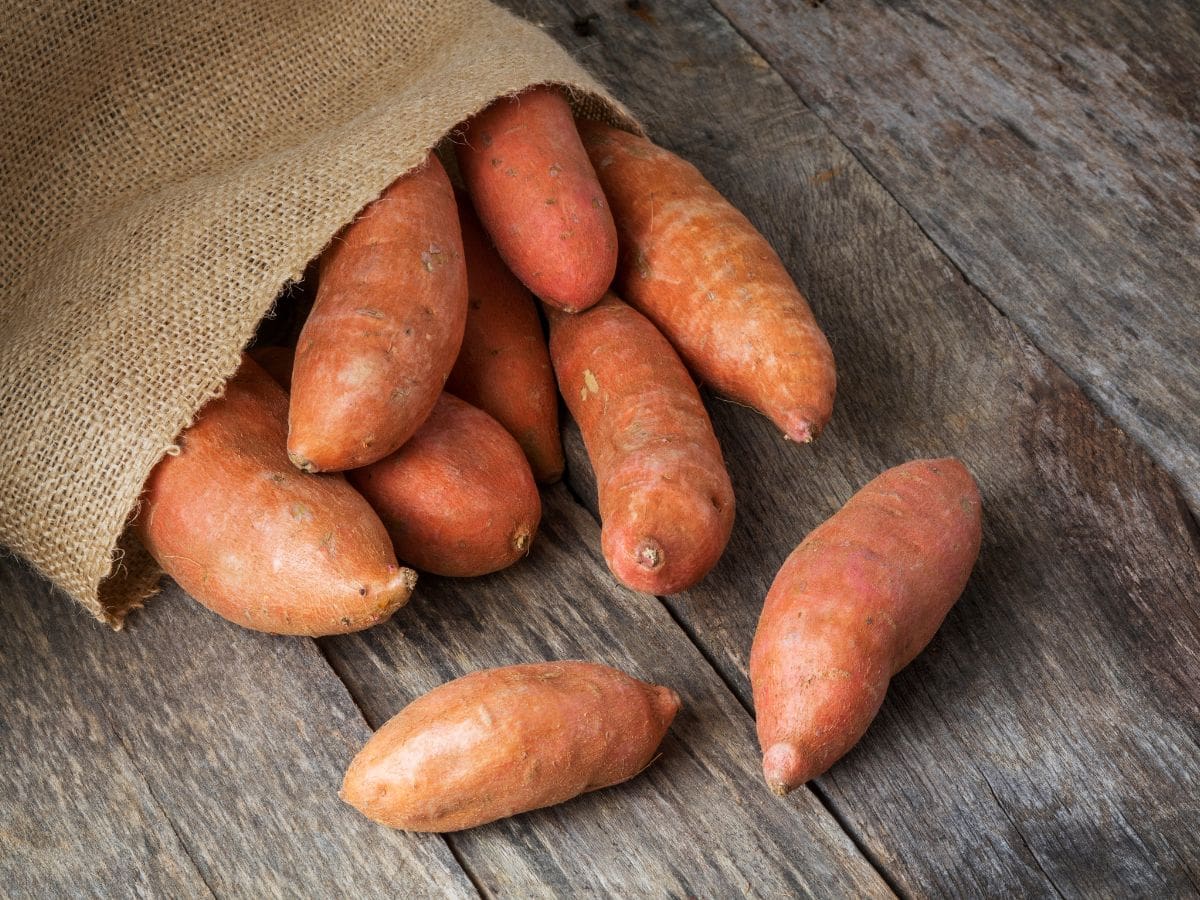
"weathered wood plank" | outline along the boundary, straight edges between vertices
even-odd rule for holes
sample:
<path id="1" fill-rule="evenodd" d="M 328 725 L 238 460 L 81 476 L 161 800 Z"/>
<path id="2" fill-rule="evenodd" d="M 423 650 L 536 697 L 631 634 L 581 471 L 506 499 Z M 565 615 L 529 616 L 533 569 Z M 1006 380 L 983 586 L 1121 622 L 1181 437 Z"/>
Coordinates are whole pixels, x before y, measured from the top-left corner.
<path id="1" fill-rule="evenodd" d="M 702 586 L 667 602 L 746 703 L 750 700 L 745 664 L 760 604 L 778 566 L 803 535 L 881 469 L 915 456 L 954 453 L 965 460 L 981 482 L 985 505 L 985 549 L 968 590 L 927 652 L 896 679 L 882 713 L 860 745 L 818 785 L 859 840 L 905 891 L 943 895 L 1179 895 L 1200 886 L 1200 561 L 1185 509 L 1166 475 L 1091 405 L 1075 385 L 962 278 L 912 221 L 749 47 L 701 2 L 666 4 L 594 4 L 571 15 L 533 3 L 546 25 L 640 114 L 657 139 L 691 159 L 766 232 L 812 299 L 840 362 L 840 394 L 833 424 L 812 448 L 785 445 L 766 420 L 730 403 L 711 403 L 738 495 L 738 523 L 725 560 Z M 594 488 L 574 427 L 568 439 L 571 483 L 585 499 Z"/>
<path id="2" fill-rule="evenodd" d="M 614 583 L 597 554 L 598 528 L 592 517 L 558 485 L 544 493 L 545 517 L 529 558 L 513 568 L 486 578 L 467 580 L 425 576 L 409 606 L 386 625 L 359 634 L 321 640 L 324 650 L 375 728 L 417 696 L 447 680 L 481 668 L 529 661 L 582 658 L 608 663 L 640 677 L 675 687 L 684 706 L 663 744 L 661 758 L 633 781 L 556 806 L 447 837 L 483 891 L 503 896 L 700 896 L 889 895 L 889 890 L 808 790 L 780 803 L 760 785 L 752 720 L 657 600 L 625 591 Z"/>
<path id="3" fill-rule="evenodd" d="M 1200 270 L 1200 7 L 1187 0 L 1136 3 L 1108 0 L 1059 2 L 835 0 L 819 6 L 800 0 L 713 0 L 987 297 L 1015 321 L 1176 478 L 1195 511 L 1200 512 L 1200 321 L 1195 312 Z"/>
<path id="4" fill-rule="evenodd" d="M 76 896 L 476 896 L 472 886 L 440 837 L 401 835 L 373 827 L 337 799 L 343 768 L 371 732 L 312 641 L 261 636 L 232 626 L 198 606 L 172 584 L 118 635 L 87 617 L 18 561 L 0 560 L 0 777 L 0 882 L 9 896 Z"/>

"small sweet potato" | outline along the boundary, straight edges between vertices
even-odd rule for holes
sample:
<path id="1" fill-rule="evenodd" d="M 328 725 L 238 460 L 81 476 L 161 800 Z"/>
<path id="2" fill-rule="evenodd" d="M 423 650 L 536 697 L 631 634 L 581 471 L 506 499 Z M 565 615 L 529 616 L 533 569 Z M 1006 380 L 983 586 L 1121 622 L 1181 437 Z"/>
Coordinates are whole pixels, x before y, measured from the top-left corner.
<path id="1" fill-rule="evenodd" d="M 501 261 L 465 198 L 460 197 L 459 210 L 468 275 L 469 299 L 466 329 L 460 352 L 445 389 L 492 415 L 514 436 L 523 449 L 538 482 L 551 483 L 562 476 L 564 461 L 558 417 L 558 399 L 546 341 L 533 297 Z"/>
<path id="2" fill-rule="evenodd" d="M 385 528 L 365 500 L 340 475 L 311 475 L 295 470 L 285 452 L 287 399 L 283 391 L 259 365 L 247 357 L 221 397 L 209 402 L 179 440 L 180 453 L 164 457 L 151 473 L 134 527 L 139 538 L 161 567 L 199 602 L 238 625 L 272 633 L 316 636 L 356 631 L 384 621 L 408 600 L 416 579 L 414 571 L 398 566 Z"/>
<path id="3" fill-rule="evenodd" d="M 383 460 L 347 473 L 352 484 L 359 490 L 383 520 L 399 558 L 417 569 L 435 574 L 462 577 L 481 575 L 509 566 L 527 554 L 540 519 L 541 505 L 537 487 L 527 461 L 515 439 L 492 416 L 445 392 L 429 417 L 403 447 Z"/>
<path id="4" fill-rule="evenodd" d="M 514 97 L 501 97 L 467 123 L 456 150 L 459 167 L 480 218 L 510 270 L 543 301 L 569 311 L 581 311 L 596 302 L 610 285 L 617 263 L 617 237 L 612 215 L 578 135 L 569 104 L 555 88 L 542 85 Z"/>
<path id="5" fill-rule="evenodd" d="M 612 573 L 630 589 L 668 595 L 685 589 L 703 578 L 719 558 L 729 538 L 734 518 L 734 495 L 719 445 L 699 393 L 678 356 L 649 320 L 610 293 L 600 303 L 585 312 L 572 315 L 551 311 L 551 355 L 561 392 L 581 430 L 596 477 L 602 526 L 602 549 Z"/>
<path id="6" fill-rule="evenodd" d="M 645 683 L 615 669 L 594 663 L 571 661 L 518 665 L 476 672 L 436 688 L 408 705 L 373 736 L 348 767 L 340 797 L 371 819 L 395 828 L 427 832 L 457 831 L 562 802 L 586 792 L 607 787 L 632 778 L 649 765 L 681 703 L 671 688 Z"/>
<path id="7" fill-rule="evenodd" d="M 831 416 L 836 384 L 833 354 L 807 303 L 768 242 L 692 165 L 645 139 L 598 123 L 584 122 L 579 128 L 617 223 L 622 251 L 615 289 L 662 330 L 697 377 L 717 391 L 770 417 L 791 441 L 808 442 L 819 433 Z"/>
<path id="8" fill-rule="evenodd" d="M 963 590 L 980 549 L 981 507 L 977 486 L 966 468 L 955 459 L 916 460 L 885 471 L 855 494 L 844 507 L 807 536 L 782 566 L 767 596 L 751 649 L 750 672 L 766 781 L 772 790 L 781 795 L 826 771 L 860 739 L 879 710 L 890 679 L 926 646 Z"/>
<path id="9" fill-rule="evenodd" d="M 457 355 L 465 326 L 467 299 L 466 273 L 453 190 L 441 165 L 431 154 L 422 167 L 398 179 L 331 244 L 320 260 L 316 302 L 298 340 L 291 390 L 289 453 L 295 465 L 306 471 L 342 470 L 369 464 L 393 452 L 416 431 L 436 402 Z"/>

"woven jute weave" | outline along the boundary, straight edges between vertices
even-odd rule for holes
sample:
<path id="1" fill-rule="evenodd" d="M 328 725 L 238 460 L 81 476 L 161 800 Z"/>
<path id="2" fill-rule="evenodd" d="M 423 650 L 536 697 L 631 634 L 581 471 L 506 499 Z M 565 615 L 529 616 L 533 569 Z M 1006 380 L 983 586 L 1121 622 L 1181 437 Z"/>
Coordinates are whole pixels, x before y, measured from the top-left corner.
<path id="1" fill-rule="evenodd" d="M 498 96 L 538 83 L 556 81 L 569 89 L 579 110 L 634 127 L 622 109 L 541 30 L 482 0 L 216 0 L 88 0 L 8 7 L 0 24 L 0 327 L 0 539 L 98 617 L 115 626 L 152 591 L 160 573 L 123 531 L 149 471 L 239 364 L 239 355 L 277 294 L 368 201 L 420 160 L 454 125 Z"/>

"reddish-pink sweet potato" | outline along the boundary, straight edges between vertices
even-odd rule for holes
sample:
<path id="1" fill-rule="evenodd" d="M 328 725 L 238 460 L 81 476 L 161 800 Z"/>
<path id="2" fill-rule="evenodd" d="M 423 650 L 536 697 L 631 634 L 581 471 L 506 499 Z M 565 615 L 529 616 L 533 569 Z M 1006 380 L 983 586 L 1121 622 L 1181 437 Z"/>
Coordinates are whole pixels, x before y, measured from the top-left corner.
<path id="1" fill-rule="evenodd" d="M 492 416 L 445 392 L 428 418 L 404 446 L 384 459 L 346 474 L 384 521 L 399 558 L 417 569 L 440 575 L 467 577 L 490 573 L 513 564 L 527 554 L 540 520 L 541 506 L 537 486 L 525 457 L 516 441 Z"/>
<path id="2" fill-rule="evenodd" d="M 488 413 L 508 429 L 522 447 L 539 482 L 550 483 L 561 478 L 564 461 L 558 417 L 558 398 L 545 337 L 533 298 L 500 259 L 465 198 L 460 198 L 460 218 L 468 273 L 469 305 L 463 345 L 446 386 L 447 390 Z"/>
<path id="3" fill-rule="evenodd" d="M 161 567 L 198 601 L 232 622 L 261 631 L 312 636 L 351 632 L 382 622 L 407 601 L 415 583 L 415 572 L 398 566 L 385 528 L 365 500 L 340 475 L 312 475 L 296 471 L 285 455 L 287 396 L 262 368 L 247 358 L 220 398 L 211 401 L 179 439 L 180 453 L 164 457 L 151 473 L 134 527 L 137 535 Z"/>
<path id="4" fill-rule="evenodd" d="M 520 665 L 481 671 L 444 684 L 408 705 L 376 733 L 350 764 L 340 796 L 371 819 L 395 828 L 428 832 L 457 831 L 560 802 L 632 778 L 649 765 L 681 703 L 672 689 L 649 684 L 601 664 L 572 661 Z"/>
<path id="5" fill-rule="evenodd" d="M 582 145 L 568 104 L 555 87 L 541 86 L 514 97 L 502 97 L 467 123 L 457 149 L 458 165 L 481 220 L 510 270 L 542 300 L 567 311 L 579 311 L 595 303 L 611 283 L 617 262 L 617 234 L 606 200 Z"/>
<path id="6" fill-rule="evenodd" d="M 719 392 L 770 417 L 791 441 L 808 442 L 820 432 L 831 416 L 837 377 L 831 350 L 805 299 L 764 237 L 687 162 L 643 138 L 594 122 L 580 124 L 580 132 L 616 219 L 622 252 L 615 290 L 658 325 L 696 376 Z"/>
<path id="7" fill-rule="evenodd" d="M 551 311 L 551 355 L 561 392 L 581 430 L 596 477 L 602 525 L 602 548 L 609 567 L 617 578 L 632 589 L 657 594 L 672 594 L 695 584 L 716 564 L 728 540 L 734 519 L 734 496 L 720 448 L 697 388 L 668 342 L 645 317 L 610 294 L 592 309 L 572 315 Z"/>
<path id="8" fill-rule="evenodd" d="M 398 179 L 335 240 L 321 257 L 316 302 L 298 340 L 291 389 L 289 453 L 296 466 L 307 471 L 343 470 L 369 464 L 393 452 L 417 430 L 436 402 L 457 355 L 466 323 L 467 283 L 454 192 L 440 163 L 431 154 L 423 166 Z"/>
<path id="9" fill-rule="evenodd" d="M 842 509 L 808 535 L 781 568 L 767 596 L 751 650 L 750 670 L 765 779 L 772 790 L 781 795 L 826 771 L 859 740 L 879 710 L 890 679 L 926 646 L 963 590 L 979 551 L 981 537 L 980 500 L 975 481 L 956 459 L 916 460 L 886 471 L 857 492 Z"/>

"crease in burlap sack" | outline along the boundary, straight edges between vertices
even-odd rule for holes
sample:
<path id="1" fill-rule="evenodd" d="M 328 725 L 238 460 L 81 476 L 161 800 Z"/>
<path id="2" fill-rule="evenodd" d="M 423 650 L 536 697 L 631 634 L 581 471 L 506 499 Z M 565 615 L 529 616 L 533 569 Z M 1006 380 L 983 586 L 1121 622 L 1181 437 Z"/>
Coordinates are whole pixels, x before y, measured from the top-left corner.
<path id="1" fill-rule="evenodd" d="M 207 399 L 217 395 L 277 292 L 375 195 L 424 156 L 453 125 L 494 98 L 542 81 L 568 85 L 581 111 L 636 128 L 623 110 L 541 30 L 482 0 L 373 0 L 351 3 L 240 0 L 210 4 L 184 0 L 97 0 L 78 4 L 21 4 L 0 20 L 0 215 L 6 225 L 0 263 L 0 539 L 98 617 L 116 626 L 151 592 L 160 574 L 124 530 L 148 473 Z"/>

